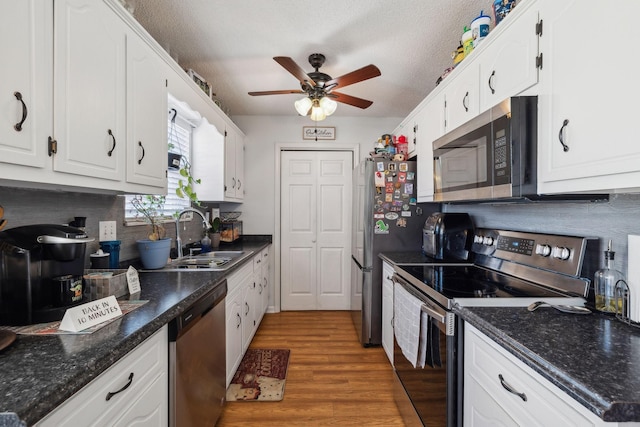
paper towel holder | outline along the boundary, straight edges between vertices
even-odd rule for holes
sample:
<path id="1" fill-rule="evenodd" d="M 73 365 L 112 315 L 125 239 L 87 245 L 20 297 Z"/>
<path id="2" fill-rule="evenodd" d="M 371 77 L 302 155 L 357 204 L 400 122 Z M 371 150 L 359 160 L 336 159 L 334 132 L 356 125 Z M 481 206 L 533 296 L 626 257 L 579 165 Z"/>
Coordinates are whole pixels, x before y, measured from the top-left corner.
<path id="1" fill-rule="evenodd" d="M 638 327 L 640 328 L 640 323 L 632 321 L 630 317 L 630 297 L 631 292 L 625 280 L 620 279 L 616 283 L 614 289 L 616 301 L 616 318 L 621 321 L 631 326 Z"/>

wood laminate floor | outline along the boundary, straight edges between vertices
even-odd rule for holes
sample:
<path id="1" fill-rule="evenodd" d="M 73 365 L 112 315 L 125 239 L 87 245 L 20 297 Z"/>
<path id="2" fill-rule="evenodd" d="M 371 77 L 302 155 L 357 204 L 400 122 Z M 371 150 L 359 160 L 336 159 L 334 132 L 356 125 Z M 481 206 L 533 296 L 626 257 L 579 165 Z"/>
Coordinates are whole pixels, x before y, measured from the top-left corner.
<path id="1" fill-rule="evenodd" d="M 253 426 L 267 427 L 272 426 L 405 426 L 393 398 L 393 371 L 382 347 L 363 348 L 359 342 L 348 311 L 302 311 L 266 314 L 251 344 L 252 348 L 287 348 L 291 350 L 288 372 L 283 400 L 279 402 L 227 402 L 221 417 L 216 425 L 220 427 Z"/>

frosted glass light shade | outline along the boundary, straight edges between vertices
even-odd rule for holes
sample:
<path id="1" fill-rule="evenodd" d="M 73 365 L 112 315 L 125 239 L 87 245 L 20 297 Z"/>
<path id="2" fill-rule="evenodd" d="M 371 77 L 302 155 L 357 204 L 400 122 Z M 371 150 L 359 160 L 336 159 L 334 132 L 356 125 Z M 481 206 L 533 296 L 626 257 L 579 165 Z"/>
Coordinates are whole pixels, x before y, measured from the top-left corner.
<path id="1" fill-rule="evenodd" d="M 313 106 L 312 109 L 310 117 L 312 121 L 320 121 L 325 119 L 326 115 L 322 108 L 319 106 Z"/>
<path id="2" fill-rule="evenodd" d="M 320 106 L 326 115 L 326 116 L 330 116 L 331 115 L 336 111 L 337 107 L 337 102 L 336 102 L 330 98 L 325 96 L 320 101 Z"/>
<path id="3" fill-rule="evenodd" d="M 312 101 L 308 96 L 294 102 L 295 109 L 297 110 L 298 114 L 302 116 L 306 116 L 310 109 L 312 105 Z"/>

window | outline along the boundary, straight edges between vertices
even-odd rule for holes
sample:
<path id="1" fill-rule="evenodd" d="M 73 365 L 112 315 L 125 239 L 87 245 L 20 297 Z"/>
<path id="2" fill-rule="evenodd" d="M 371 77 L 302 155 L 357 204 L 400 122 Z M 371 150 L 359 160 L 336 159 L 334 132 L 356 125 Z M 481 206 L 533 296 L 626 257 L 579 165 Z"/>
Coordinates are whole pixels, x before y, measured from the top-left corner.
<path id="1" fill-rule="evenodd" d="M 187 114 L 182 114 L 181 109 L 171 106 L 169 111 L 168 124 L 168 151 L 179 154 L 183 156 L 182 163 L 189 161 L 191 150 L 190 151 L 193 125 L 186 119 Z M 175 214 L 185 208 L 190 206 L 190 202 L 188 198 L 181 198 L 175 193 L 181 176 L 178 169 L 168 169 L 168 188 L 164 208 L 161 212 L 168 220 L 172 220 Z M 125 221 L 129 224 L 135 224 L 143 220 L 131 203 L 132 195 L 127 195 L 125 205 Z"/>

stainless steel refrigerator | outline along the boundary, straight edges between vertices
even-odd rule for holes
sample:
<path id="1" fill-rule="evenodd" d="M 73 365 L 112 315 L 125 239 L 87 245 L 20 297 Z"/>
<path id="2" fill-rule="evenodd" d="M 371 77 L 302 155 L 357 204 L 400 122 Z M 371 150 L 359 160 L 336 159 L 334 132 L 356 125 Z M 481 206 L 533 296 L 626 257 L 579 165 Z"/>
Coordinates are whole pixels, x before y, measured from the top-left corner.
<path id="1" fill-rule="evenodd" d="M 378 256 L 379 252 L 406 251 L 420 251 L 422 242 L 422 227 L 428 215 L 439 210 L 439 203 L 417 204 L 416 161 L 395 162 L 382 158 L 370 158 L 361 162 L 353 171 L 354 188 L 353 197 L 352 250 L 351 283 L 351 309 L 353 321 L 360 340 L 365 347 L 381 344 L 382 294 L 382 261 Z"/>

